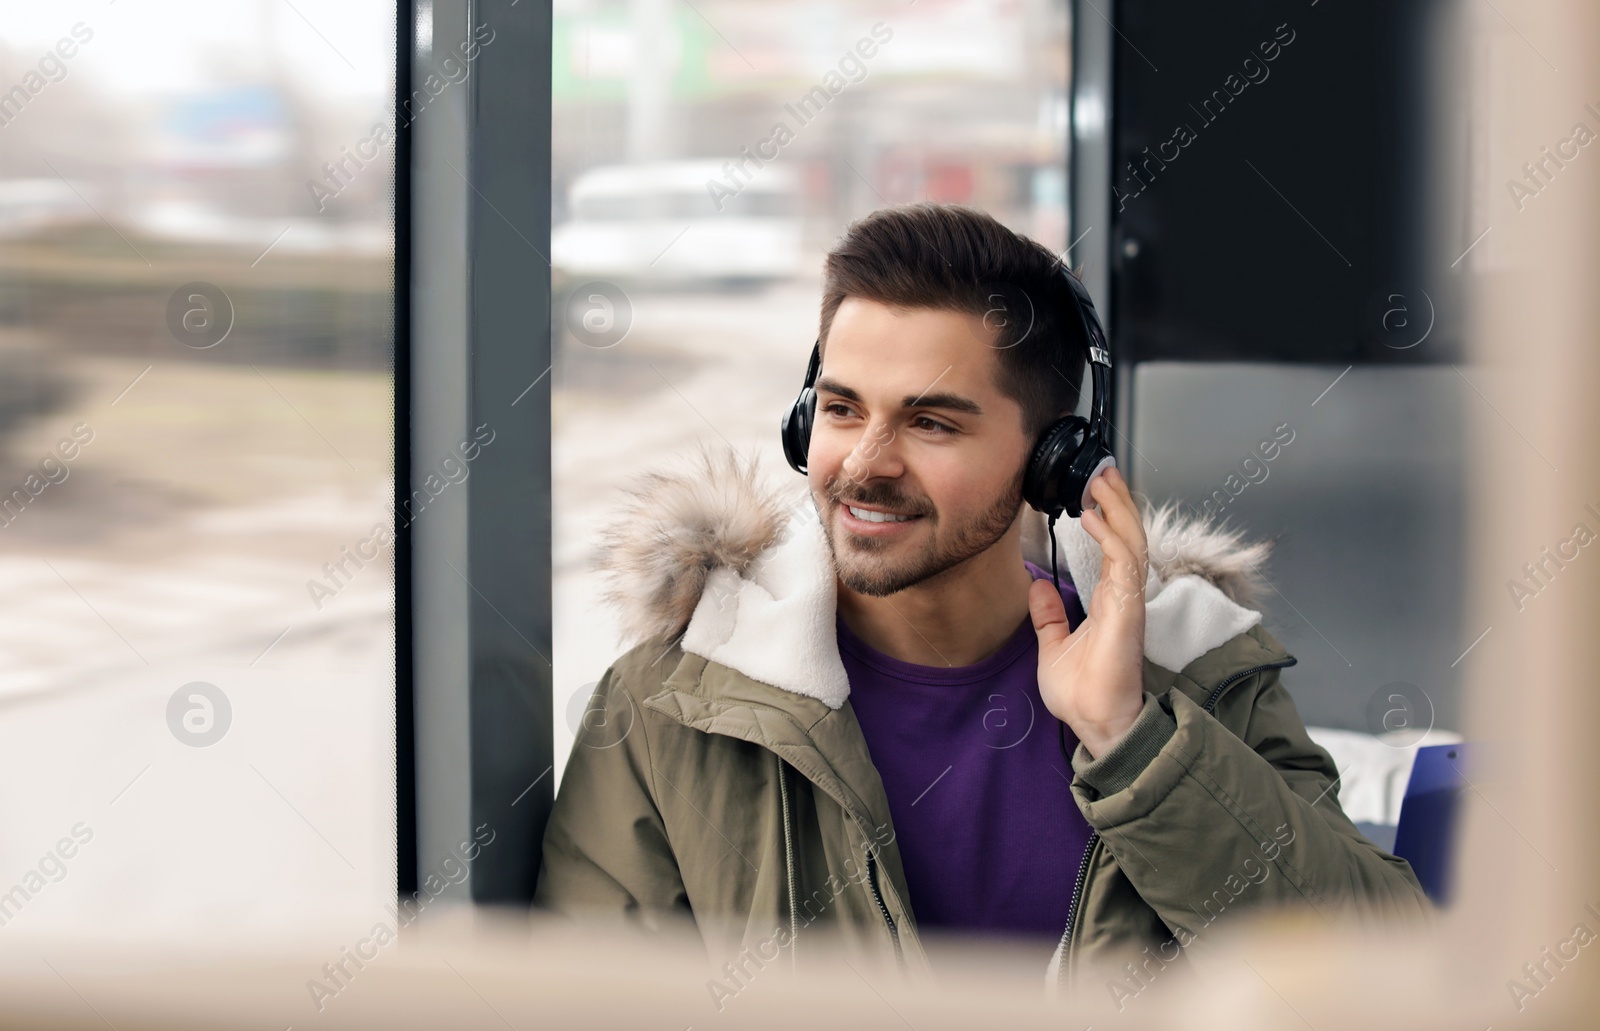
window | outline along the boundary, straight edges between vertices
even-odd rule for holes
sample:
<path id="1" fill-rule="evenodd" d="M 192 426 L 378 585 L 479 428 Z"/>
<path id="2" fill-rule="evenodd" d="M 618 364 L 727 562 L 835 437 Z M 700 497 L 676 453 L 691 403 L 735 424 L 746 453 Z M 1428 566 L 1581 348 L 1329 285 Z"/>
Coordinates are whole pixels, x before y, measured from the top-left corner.
<path id="1" fill-rule="evenodd" d="M 7 1 L 0 5 L 0 572 L 0 736 L 1 888 L 25 887 L 0 913 L 7 934 L 160 942 L 220 931 L 240 940 L 318 926 L 365 932 L 394 894 L 394 246 L 394 8 L 368 0 L 329 5 L 152 3 L 61 5 Z M 26 875 L 62 839 L 75 840 L 64 883 L 29 891 Z"/>
<path id="2" fill-rule="evenodd" d="M 926 7 L 882 3 L 744 2 L 611 4 L 570 1 L 556 5 L 553 37 L 552 298 L 557 354 L 552 374 L 555 519 L 555 768 L 562 768 L 595 683 L 618 653 L 616 627 L 590 568 L 597 527 L 609 517 L 623 487 L 644 471 L 687 455 L 699 443 L 758 456 L 770 477 L 792 477 L 778 448 L 777 421 L 799 386 L 819 313 L 821 263 L 827 249 L 849 221 L 887 204 L 923 199 L 974 204 L 1059 252 L 1066 247 L 1067 110 L 1070 44 L 1066 4 L 1057 0 L 977 0 Z"/>

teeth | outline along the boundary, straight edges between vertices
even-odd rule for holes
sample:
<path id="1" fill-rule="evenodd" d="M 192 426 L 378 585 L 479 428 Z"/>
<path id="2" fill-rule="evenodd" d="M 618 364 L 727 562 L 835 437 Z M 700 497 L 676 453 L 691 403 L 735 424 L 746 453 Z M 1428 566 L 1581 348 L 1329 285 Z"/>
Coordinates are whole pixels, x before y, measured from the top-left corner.
<path id="1" fill-rule="evenodd" d="M 908 521 L 912 516 L 890 514 L 862 509 L 851 506 L 846 506 L 851 514 L 860 520 L 872 522 L 899 522 Z"/>

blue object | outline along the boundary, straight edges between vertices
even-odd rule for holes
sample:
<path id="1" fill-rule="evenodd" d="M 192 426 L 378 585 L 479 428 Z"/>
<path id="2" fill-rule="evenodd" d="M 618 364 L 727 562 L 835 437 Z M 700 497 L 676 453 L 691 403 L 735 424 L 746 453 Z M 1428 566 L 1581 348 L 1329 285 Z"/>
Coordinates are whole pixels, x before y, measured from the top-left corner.
<path id="1" fill-rule="evenodd" d="M 1363 836 L 1386 852 L 1393 854 L 1395 845 L 1396 826 L 1357 821 L 1355 825 L 1357 829 Z"/>
<path id="2" fill-rule="evenodd" d="M 1441 905 L 1448 901 L 1460 795 L 1469 785 L 1462 770 L 1471 750 L 1466 744 L 1423 746 L 1418 749 L 1402 804 L 1394 841 L 1393 854 L 1407 860 L 1429 898 Z"/>

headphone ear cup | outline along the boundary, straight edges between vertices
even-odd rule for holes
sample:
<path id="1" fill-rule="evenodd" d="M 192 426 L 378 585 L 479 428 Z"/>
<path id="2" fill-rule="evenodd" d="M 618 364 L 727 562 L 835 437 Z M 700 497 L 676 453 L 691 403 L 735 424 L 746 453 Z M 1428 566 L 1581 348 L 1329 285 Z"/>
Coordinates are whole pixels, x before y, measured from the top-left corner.
<path id="1" fill-rule="evenodd" d="M 1071 476 L 1071 489 L 1075 491 L 1072 517 L 1078 517 L 1093 501 L 1088 495 L 1089 484 L 1103 469 L 1116 466 L 1115 459 L 1103 444 L 1098 444 L 1083 449 L 1074 464 Z"/>
<path id="2" fill-rule="evenodd" d="M 808 386 L 801 390 L 789 412 L 785 414 L 781 427 L 781 439 L 786 460 L 797 473 L 806 474 L 811 433 L 816 401 L 815 390 Z"/>
<path id="3" fill-rule="evenodd" d="M 1023 499 L 1034 508 L 1048 515 L 1067 513 L 1070 517 L 1080 514 L 1083 483 L 1074 488 L 1072 482 L 1075 464 L 1085 445 L 1089 428 L 1088 420 L 1076 415 L 1063 417 L 1041 433 L 1023 477 Z"/>

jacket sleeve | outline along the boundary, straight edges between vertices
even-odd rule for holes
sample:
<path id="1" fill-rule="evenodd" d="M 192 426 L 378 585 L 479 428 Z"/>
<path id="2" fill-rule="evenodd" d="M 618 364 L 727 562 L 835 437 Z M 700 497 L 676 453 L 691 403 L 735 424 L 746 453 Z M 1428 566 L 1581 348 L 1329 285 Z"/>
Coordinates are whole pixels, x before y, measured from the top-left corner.
<path id="1" fill-rule="evenodd" d="M 576 737 L 543 839 L 542 864 L 534 898 L 534 908 L 587 920 L 622 923 L 655 933 L 691 915 L 687 896 L 656 799 L 646 714 L 623 684 L 617 665 L 601 679 Z"/>
<path id="2" fill-rule="evenodd" d="M 1268 668 L 1232 688 L 1251 692 L 1243 735 L 1235 734 L 1176 686 L 1157 696 L 1146 691 L 1146 706 L 1127 735 L 1103 755 L 1093 760 L 1080 743 L 1072 761 L 1076 775 L 1072 788 L 1079 805 L 1137 891 L 1170 928 L 1195 930 L 1234 898 L 1250 906 L 1306 906 L 1327 916 L 1343 913 L 1389 921 L 1429 920 L 1433 909 L 1407 861 L 1385 852 L 1362 836 L 1338 805 L 1338 771 L 1328 753 L 1310 739 L 1277 670 Z"/>

